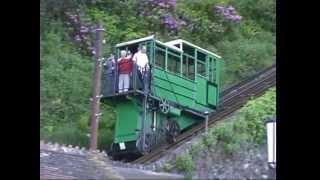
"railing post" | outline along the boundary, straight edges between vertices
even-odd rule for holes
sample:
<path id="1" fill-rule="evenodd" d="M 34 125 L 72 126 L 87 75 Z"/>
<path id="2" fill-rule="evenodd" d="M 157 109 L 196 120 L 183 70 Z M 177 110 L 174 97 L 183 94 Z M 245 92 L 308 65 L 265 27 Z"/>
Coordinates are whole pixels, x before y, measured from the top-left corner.
<path id="1" fill-rule="evenodd" d="M 208 126 L 209 112 L 207 111 L 204 112 L 205 116 L 205 134 L 207 137 L 208 133 Z"/>

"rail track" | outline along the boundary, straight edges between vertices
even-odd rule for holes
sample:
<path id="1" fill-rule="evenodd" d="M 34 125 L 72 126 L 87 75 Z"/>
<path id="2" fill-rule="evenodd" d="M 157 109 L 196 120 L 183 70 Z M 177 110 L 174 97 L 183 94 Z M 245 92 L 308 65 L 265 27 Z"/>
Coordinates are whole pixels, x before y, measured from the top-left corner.
<path id="1" fill-rule="evenodd" d="M 209 127 L 213 125 L 217 122 L 222 120 L 234 112 L 239 109 L 252 97 L 257 97 L 263 94 L 268 88 L 275 86 L 276 82 L 276 66 L 275 64 L 267 68 L 244 80 L 237 84 L 232 86 L 221 93 L 221 97 L 220 104 L 215 113 L 209 117 L 208 125 Z M 179 135 L 174 143 L 170 144 L 164 144 L 147 154 L 131 162 L 131 163 L 142 164 L 148 164 L 153 162 L 163 157 L 166 153 L 175 149 L 196 135 L 204 131 L 205 127 L 205 123 L 200 123 L 183 133 Z"/>

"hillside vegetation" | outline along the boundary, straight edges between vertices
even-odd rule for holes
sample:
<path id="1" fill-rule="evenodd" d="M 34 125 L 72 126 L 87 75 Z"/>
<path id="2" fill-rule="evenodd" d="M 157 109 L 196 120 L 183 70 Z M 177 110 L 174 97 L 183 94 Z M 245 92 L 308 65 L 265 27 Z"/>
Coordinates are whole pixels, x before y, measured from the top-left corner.
<path id="1" fill-rule="evenodd" d="M 154 34 L 161 42 L 181 38 L 191 42 L 216 53 L 223 57 L 224 61 L 222 73 L 222 85 L 226 86 L 254 73 L 259 70 L 272 64 L 275 60 L 276 53 L 275 48 L 275 0 L 177 0 L 66 0 L 62 1 L 50 0 L 40 0 L 40 93 L 40 108 L 41 138 L 61 143 L 87 146 L 89 139 L 89 113 L 94 59 L 92 54 L 93 46 L 93 29 L 97 21 L 101 21 L 106 31 L 104 35 L 106 40 L 103 53 L 107 57 L 115 44 L 121 42 Z M 99 148 L 107 148 L 112 140 L 115 118 L 112 107 L 103 104 L 102 109 L 103 115 L 99 125 Z"/>

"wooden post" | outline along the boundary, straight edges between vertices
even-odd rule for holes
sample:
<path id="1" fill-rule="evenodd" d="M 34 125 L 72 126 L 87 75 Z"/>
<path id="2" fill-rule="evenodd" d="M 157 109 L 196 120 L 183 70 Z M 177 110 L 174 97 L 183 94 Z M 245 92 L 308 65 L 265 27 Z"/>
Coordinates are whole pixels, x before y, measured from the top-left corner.
<path id="1" fill-rule="evenodd" d="M 91 117 L 90 115 L 91 123 L 91 127 L 90 146 L 90 150 L 96 150 L 97 148 L 98 125 L 99 117 L 101 116 L 100 109 L 101 88 L 101 79 L 102 59 L 102 41 L 103 37 L 102 33 L 103 29 L 101 23 L 98 23 L 97 27 L 95 31 L 96 32 L 95 47 L 94 54 L 95 52 L 95 59 L 96 59 L 95 63 L 95 67 L 93 83 L 93 90 L 92 88 L 93 94 L 91 108 Z"/>

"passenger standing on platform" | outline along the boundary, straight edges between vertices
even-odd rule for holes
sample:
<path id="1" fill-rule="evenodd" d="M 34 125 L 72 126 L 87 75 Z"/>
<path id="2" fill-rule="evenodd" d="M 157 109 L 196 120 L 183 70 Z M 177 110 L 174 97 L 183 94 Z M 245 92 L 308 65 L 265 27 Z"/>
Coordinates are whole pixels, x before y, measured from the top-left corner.
<path id="1" fill-rule="evenodd" d="M 138 74 L 139 78 L 142 83 L 144 87 L 145 92 L 148 88 L 148 82 L 147 80 L 148 76 L 148 72 L 150 68 L 148 63 L 149 63 L 148 57 L 146 53 L 146 47 L 144 46 L 139 46 L 138 51 L 138 52 L 134 54 L 133 58 L 133 62 L 135 62 L 138 68 Z"/>
<path id="2" fill-rule="evenodd" d="M 130 78 L 129 76 L 132 71 L 132 61 L 130 58 L 126 57 L 126 52 L 127 51 L 123 50 L 121 52 L 121 58 L 118 59 L 119 78 L 119 93 L 126 92 L 128 91 L 130 83 Z"/>
<path id="3" fill-rule="evenodd" d="M 104 65 L 104 75 L 103 73 L 104 79 L 104 83 L 103 94 L 106 96 L 111 95 L 115 93 L 116 86 L 114 82 L 115 82 L 115 61 L 114 56 L 112 53 L 109 58 L 107 58 L 106 62 L 102 65 Z"/>

